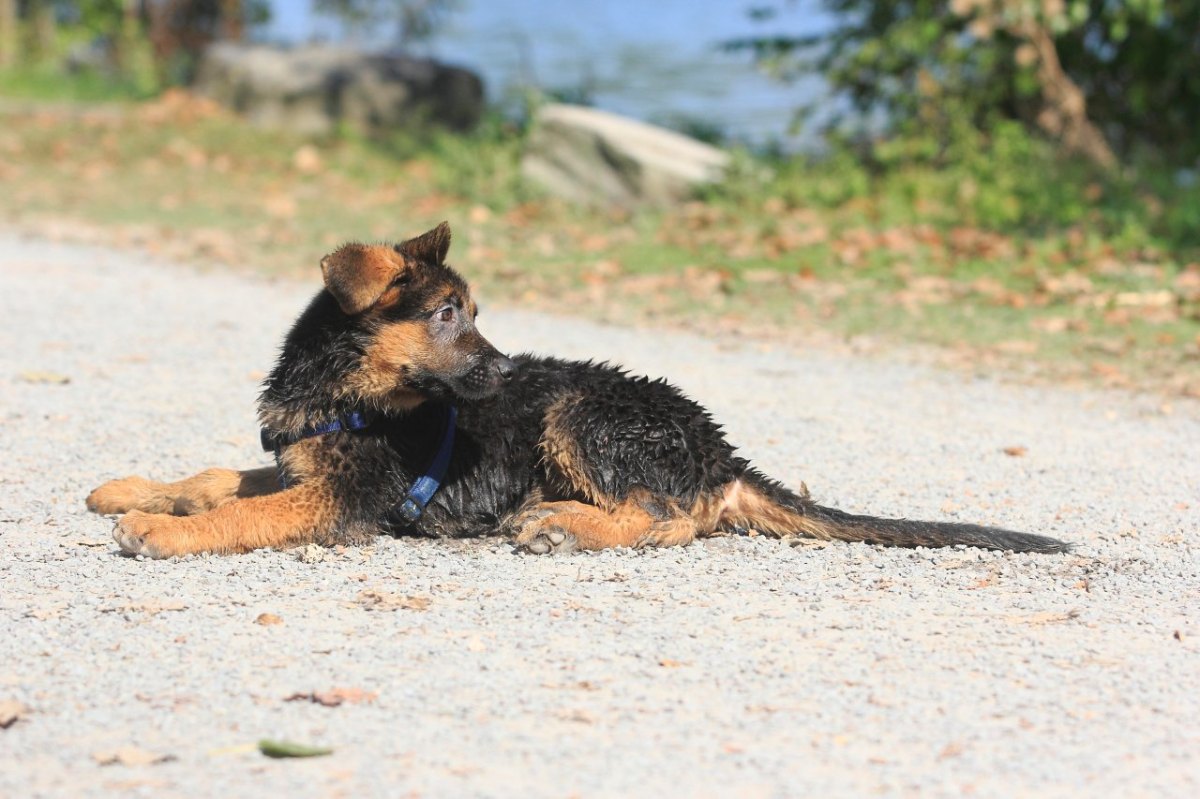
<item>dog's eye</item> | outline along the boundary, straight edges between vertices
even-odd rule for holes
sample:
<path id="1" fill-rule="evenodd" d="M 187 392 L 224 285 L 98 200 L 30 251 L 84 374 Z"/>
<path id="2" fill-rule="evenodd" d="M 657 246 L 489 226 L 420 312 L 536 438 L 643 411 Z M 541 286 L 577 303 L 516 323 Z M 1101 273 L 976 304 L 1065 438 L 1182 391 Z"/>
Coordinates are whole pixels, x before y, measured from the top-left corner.
<path id="1" fill-rule="evenodd" d="M 454 309 L 450 305 L 438 311 L 437 316 L 438 319 L 443 322 L 451 322 L 454 316 Z"/>

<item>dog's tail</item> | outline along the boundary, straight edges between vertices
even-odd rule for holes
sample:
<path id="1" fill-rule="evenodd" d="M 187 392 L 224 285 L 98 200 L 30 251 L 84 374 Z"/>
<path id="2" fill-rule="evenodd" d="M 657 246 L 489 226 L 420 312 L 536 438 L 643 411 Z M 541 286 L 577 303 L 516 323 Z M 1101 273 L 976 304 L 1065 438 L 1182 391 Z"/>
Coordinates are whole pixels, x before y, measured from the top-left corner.
<path id="1" fill-rule="evenodd" d="M 900 547 L 944 547 L 963 545 L 1014 552 L 1059 553 L 1068 551 L 1071 545 L 1053 538 L 972 524 L 888 519 L 852 514 L 818 505 L 804 493 L 799 495 L 753 469 L 747 469 L 739 479 L 726 485 L 717 525 L 751 528 L 769 535 L 810 537 L 815 539 L 859 542 Z"/>

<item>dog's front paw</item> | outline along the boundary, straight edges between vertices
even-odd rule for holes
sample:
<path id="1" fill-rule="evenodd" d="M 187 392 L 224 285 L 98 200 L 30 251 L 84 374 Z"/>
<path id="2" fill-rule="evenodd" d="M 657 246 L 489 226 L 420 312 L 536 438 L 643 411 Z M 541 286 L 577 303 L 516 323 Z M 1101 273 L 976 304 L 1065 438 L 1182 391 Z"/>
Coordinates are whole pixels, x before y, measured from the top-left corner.
<path id="1" fill-rule="evenodd" d="M 109 481 L 92 491 L 86 499 L 86 507 L 93 512 L 103 514 L 116 514 L 125 513 L 135 510 L 158 512 L 168 512 L 169 510 L 153 482 L 142 477 L 133 476 Z"/>
<path id="2" fill-rule="evenodd" d="M 136 555 L 159 559 L 185 554 L 183 544 L 184 532 L 180 527 L 181 521 L 178 517 L 161 514 L 151 514 L 133 510 L 124 515 L 116 524 L 113 531 L 113 537 L 123 551 Z"/>
<path id="3" fill-rule="evenodd" d="M 524 531 L 518 535 L 515 542 L 518 549 L 531 554 L 565 554 L 577 550 L 577 540 L 575 536 L 562 528 L 548 525 L 544 526 L 538 525 Z"/>

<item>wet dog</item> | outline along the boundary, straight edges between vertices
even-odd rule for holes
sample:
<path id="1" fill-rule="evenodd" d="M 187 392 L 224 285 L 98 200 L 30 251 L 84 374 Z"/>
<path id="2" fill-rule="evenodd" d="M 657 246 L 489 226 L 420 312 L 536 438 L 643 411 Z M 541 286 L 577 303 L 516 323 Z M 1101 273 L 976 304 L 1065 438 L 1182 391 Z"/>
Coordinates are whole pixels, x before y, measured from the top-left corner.
<path id="1" fill-rule="evenodd" d="M 1022 552 L 1062 552 L 1068 546 L 1057 539 L 970 524 L 881 519 L 827 508 L 763 475 L 737 454 L 706 411 L 665 381 L 630 376 L 616 366 L 525 355 L 508 358 L 487 341 L 476 326 L 477 308 L 467 284 L 446 262 L 451 230 L 446 224 L 395 246 L 348 244 L 321 260 L 324 286 L 293 326 L 261 394 L 259 409 L 264 447 L 275 454 L 277 465 L 248 471 L 212 469 L 176 483 L 160 483 L 137 477 L 111 481 L 92 492 L 86 503 L 96 513 L 123 513 L 113 536 L 124 551 L 159 558 L 202 552 L 233 553 L 266 547 L 365 542 L 382 533 L 454 537 L 512 534 L 519 548 L 536 554 L 586 549 L 682 545 L 716 533 L 751 529 L 770 536 L 865 542 L 905 547 L 967 545 Z"/>

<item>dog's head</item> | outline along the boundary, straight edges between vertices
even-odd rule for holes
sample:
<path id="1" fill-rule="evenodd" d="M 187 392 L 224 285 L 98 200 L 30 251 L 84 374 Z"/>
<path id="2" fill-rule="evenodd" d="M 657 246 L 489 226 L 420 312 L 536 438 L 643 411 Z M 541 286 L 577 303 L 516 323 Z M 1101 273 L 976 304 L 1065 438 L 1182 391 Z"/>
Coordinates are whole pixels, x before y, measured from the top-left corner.
<path id="1" fill-rule="evenodd" d="M 447 222 L 426 233 L 396 245 L 347 244 L 320 261 L 326 289 L 354 327 L 363 355 L 356 370 L 347 376 L 347 389 L 375 406 L 400 410 L 411 408 L 426 400 L 482 399 L 495 393 L 515 374 L 516 365 L 482 336 L 474 325 L 478 311 L 465 281 L 445 263 L 451 235 Z"/>

